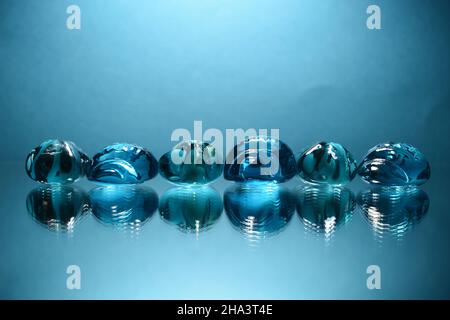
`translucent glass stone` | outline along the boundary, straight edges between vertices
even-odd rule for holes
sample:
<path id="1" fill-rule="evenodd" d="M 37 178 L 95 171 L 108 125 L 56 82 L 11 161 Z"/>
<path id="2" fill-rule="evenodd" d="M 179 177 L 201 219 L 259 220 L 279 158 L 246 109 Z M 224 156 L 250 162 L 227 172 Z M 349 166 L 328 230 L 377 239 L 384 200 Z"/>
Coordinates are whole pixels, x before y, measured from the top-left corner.
<path id="1" fill-rule="evenodd" d="M 219 152 L 211 144 L 194 141 L 186 141 L 178 144 L 173 149 L 162 156 L 159 161 L 159 170 L 161 175 L 170 182 L 177 184 L 206 184 L 212 182 L 222 175 L 223 169 L 223 160 Z"/>
<path id="2" fill-rule="evenodd" d="M 368 183 L 390 186 L 423 185 L 430 177 L 430 166 L 424 155 L 416 148 L 411 145 L 404 143 L 384 143 L 376 146 L 370 150 L 363 160 L 358 170 L 358 174 Z"/>
<path id="3" fill-rule="evenodd" d="M 318 233 L 323 233 L 328 236 L 332 235 L 338 227 L 347 223 L 351 219 L 356 203 L 354 194 L 347 188 L 327 186 L 306 186 L 299 189 L 296 194 L 297 198 L 297 212 L 308 230 Z"/>
<path id="4" fill-rule="evenodd" d="M 239 183 L 228 188 L 224 194 L 224 206 L 226 214 L 233 225 L 245 235 L 250 240 L 260 240 L 278 233 L 287 225 L 295 211 L 295 202 L 294 198 L 289 190 L 276 183 L 256 181 L 258 182 Z"/>
<path id="5" fill-rule="evenodd" d="M 28 211 L 35 221 L 46 227 L 50 230 L 58 232 L 72 232 L 75 226 L 78 222 L 89 210 L 89 199 L 85 192 L 74 188 L 70 186 L 58 185 L 53 184 L 51 185 L 44 185 L 33 190 L 28 194 L 26 203 Z"/>
<path id="6" fill-rule="evenodd" d="M 95 188 L 90 191 L 89 195 L 92 213 L 99 221 L 108 226 L 123 230 L 132 229 L 136 231 L 154 214 L 158 206 L 158 197 L 155 191 L 151 188 L 139 185 L 109 185 Z"/>
<path id="7" fill-rule="evenodd" d="M 276 139 L 268 137 L 259 136 L 249 138 L 234 147 L 228 154 L 224 170 L 224 179 L 241 182 L 251 180 L 283 182 L 292 178 L 297 173 L 295 157 L 291 149 L 284 143 Z"/>
<path id="8" fill-rule="evenodd" d="M 159 208 L 160 214 L 163 220 L 169 223 L 177 226 L 179 230 L 186 232 L 194 232 L 196 233 L 210 229 L 215 224 L 222 214 L 223 208 L 222 199 L 219 193 L 213 188 L 205 186 L 197 187 L 177 187 L 169 189 L 162 195 Z"/>
<path id="9" fill-rule="evenodd" d="M 81 151 L 73 142 L 53 139 L 44 142 L 29 153 L 26 160 L 26 171 L 29 177 L 36 181 L 44 183 L 61 183 L 59 184 L 71 183 L 84 176 L 89 168 L 90 160 L 88 156 Z"/>
<path id="10" fill-rule="evenodd" d="M 306 182 L 317 184 L 324 184 L 341 185 L 347 183 L 353 179 L 355 175 L 357 167 L 357 164 L 353 157 L 347 149 L 340 144 L 332 142 L 320 142 L 303 151 L 297 163 L 299 176 Z"/>
<path id="11" fill-rule="evenodd" d="M 93 163 L 88 175 L 89 180 L 111 184 L 137 184 L 142 183 L 156 176 L 158 172 L 156 160 L 152 154 L 144 148 L 136 145 L 123 143 L 118 143 L 106 147 L 100 152 L 93 157 Z"/>
<path id="12" fill-rule="evenodd" d="M 405 234 L 409 230 L 423 219 L 428 211 L 430 201 L 428 195 L 422 190 L 416 187 L 376 187 L 363 191 L 358 196 L 358 202 L 365 217 L 372 227 L 378 239 L 381 240 L 385 236 L 391 236 L 397 239 L 401 239 Z"/>

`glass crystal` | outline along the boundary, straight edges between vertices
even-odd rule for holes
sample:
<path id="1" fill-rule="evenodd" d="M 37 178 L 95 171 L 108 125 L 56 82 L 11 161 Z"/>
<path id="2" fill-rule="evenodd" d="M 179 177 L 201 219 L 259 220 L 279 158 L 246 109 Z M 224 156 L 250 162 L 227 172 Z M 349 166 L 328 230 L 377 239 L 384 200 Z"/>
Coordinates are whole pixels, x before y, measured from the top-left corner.
<path id="1" fill-rule="evenodd" d="M 347 149 L 340 144 L 332 142 L 320 142 L 303 151 L 297 163 L 298 173 L 303 180 L 310 183 L 340 185 L 347 183 L 353 179 L 356 172 L 357 164 L 353 157 Z"/>
<path id="2" fill-rule="evenodd" d="M 28 211 L 35 221 L 45 226 L 52 231 L 63 232 L 72 232 L 77 223 L 89 210 L 89 201 L 86 193 L 70 186 L 58 185 L 53 184 L 51 185 L 44 185 L 34 189 L 28 194 L 26 203 Z"/>
<path id="3" fill-rule="evenodd" d="M 36 181 L 44 183 L 71 183 L 75 181 L 86 174 L 90 164 L 90 160 L 88 156 L 81 151 L 73 142 L 53 139 L 44 142 L 29 153 L 26 160 L 26 171 L 29 177 Z"/>
<path id="4" fill-rule="evenodd" d="M 227 215 L 232 224 L 247 236 L 249 240 L 258 240 L 278 233 L 287 225 L 295 211 L 295 202 L 293 197 L 289 190 L 276 183 L 270 182 L 253 181 L 255 182 L 239 183 L 230 187 L 225 191 L 224 198 L 224 207 Z"/>
<path id="5" fill-rule="evenodd" d="M 376 146 L 370 150 L 363 160 L 358 170 L 358 174 L 367 182 L 374 184 L 389 186 L 422 185 L 430 178 L 430 166 L 424 155 L 416 148 L 409 144 L 403 143 L 384 143 Z"/>
<path id="6" fill-rule="evenodd" d="M 89 180 L 105 183 L 114 184 L 137 184 L 142 183 L 156 176 L 158 171 L 157 166 L 157 162 L 153 155 L 144 148 L 136 145 L 124 143 L 118 143 L 106 147 L 100 152 L 93 157 L 93 163 L 88 176 Z"/>
<path id="7" fill-rule="evenodd" d="M 283 182 L 292 178 L 296 173 L 296 165 L 295 158 L 291 149 L 284 143 L 279 140 L 269 137 L 259 136 L 249 138 L 240 143 L 233 148 L 228 155 L 224 170 L 224 175 L 225 179 L 241 182 L 251 180 L 257 180 Z"/>
<path id="8" fill-rule="evenodd" d="M 354 194 L 347 188 L 327 186 L 306 186 L 301 188 L 297 192 L 297 211 L 304 224 L 307 229 L 317 233 L 323 233 L 331 236 L 339 226 L 347 223 L 352 217 L 356 202 Z"/>
<path id="9" fill-rule="evenodd" d="M 159 161 L 159 170 L 161 175 L 170 182 L 177 184 L 206 184 L 212 182 L 222 175 L 223 169 L 223 160 L 213 145 L 207 143 L 203 143 L 195 141 L 184 141 L 175 146 L 172 151 L 168 152 L 161 157 Z"/>
<path id="10" fill-rule="evenodd" d="M 106 225 L 115 227 L 119 229 L 131 229 L 138 230 L 142 224 L 146 222 L 151 217 L 158 207 L 158 197 L 155 191 L 151 188 L 139 185 L 110 185 L 94 188 L 89 192 L 92 214 L 101 222 Z"/>
<path id="11" fill-rule="evenodd" d="M 159 208 L 160 214 L 165 221 L 175 225 L 182 231 L 189 232 L 198 232 L 206 230 L 213 226 L 217 221 L 221 215 L 223 208 L 222 199 L 219 193 L 213 188 L 205 186 L 199 186 L 195 187 L 177 187 L 169 189 L 162 195 Z"/>
<path id="12" fill-rule="evenodd" d="M 379 241 L 386 235 L 393 236 L 398 239 L 402 238 L 405 233 L 422 220 L 428 211 L 430 201 L 426 192 L 416 187 L 413 186 L 409 187 L 375 187 L 361 192 L 358 196 L 358 202 L 363 212 L 365 217 L 372 227 Z"/>

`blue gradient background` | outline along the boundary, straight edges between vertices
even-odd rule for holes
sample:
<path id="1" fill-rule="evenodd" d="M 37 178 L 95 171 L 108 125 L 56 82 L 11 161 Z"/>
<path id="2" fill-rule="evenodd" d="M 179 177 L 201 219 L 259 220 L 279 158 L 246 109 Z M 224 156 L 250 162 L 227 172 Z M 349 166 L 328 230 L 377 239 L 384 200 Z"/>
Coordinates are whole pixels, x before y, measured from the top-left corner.
<path id="1" fill-rule="evenodd" d="M 450 3 L 446 1 L 267 0 L 113 1 L 100 0 L 50 1 L 1 0 L 0 5 L 0 95 L 2 147 L 0 151 L 2 193 L 0 197 L 0 298 L 364 298 L 449 298 L 449 226 L 448 193 L 450 142 L 449 49 Z M 241 245 L 246 242 L 230 227 L 225 218 L 203 238 L 197 240 L 171 229 L 154 216 L 145 229 L 145 236 L 135 243 L 97 225 L 91 217 L 81 225 L 78 238 L 70 239 L 53 234 L 33 224 L 25 209 L 26 194 L 35 184 L 27 179 L 22 163 L 29 150 L 47 138 L 61 138 L 74 141 L 90 155 L 111 142 L 125 141 L 146 146 L 158 157 L 171 147 L 170 135 L 175 128 L 193 129 L 193 120 L 202 120 L 205 128 L 279 128 L 281 138 L 296 152 L 318 140 L 332 140 L 346 145 L 358 160 L 376 143 L 391 140 L 412 143 L 426 154 L 432 166 L 432 179 L 425 187 L 431 199 L 430 212 L 409 242 L 381 251 L 373 245 L 369 229 L 361 218 L 352 221 L 353 231 L 345 232 L 332 249 L 322 247 L 322 243 L 305 241 L 298 219 L 278 237 L 255 251 Z M 378 261 L 395 272 L 386 272 L 385 288 L 378 293 L 365 288 L 365 266 Z M 83 290 L 76 292 L 65 290 L 65 267 L 71 263 L 80 264 L 85 273 Z M 366 7 L 377 3 L 382 9 L 382 30 L 372 31 L 366 28 Z M 66 25 L 66 7 L 74 3 L 80 6 L 82 14 L 82 30 L 67 30 Z M 149 182 L 160 194 L 169 185 L 159 179 Z M 220 180 L 217 188 L 221 193 L 228 184 Z M 87 182 L 81 182 L 86 191 L 93 186 Z"/>

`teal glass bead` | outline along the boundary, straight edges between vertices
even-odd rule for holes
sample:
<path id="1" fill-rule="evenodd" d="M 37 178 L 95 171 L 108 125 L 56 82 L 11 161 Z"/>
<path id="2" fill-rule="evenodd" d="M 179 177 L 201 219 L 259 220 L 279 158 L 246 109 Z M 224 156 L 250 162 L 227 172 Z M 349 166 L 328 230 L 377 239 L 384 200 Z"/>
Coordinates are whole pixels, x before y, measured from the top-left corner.
<path id="1" fill-rule="evenodd" d="M 340 226 L 344 225 L 351 220 L 356 203 L 354 194 L 347 188 L 331 186 L 305 186 L 296 191 L 297 205 L 297 212 L 307 229 L 315 233 L 322 233 L 330 237 Z"/>
<path id="2" fill-rule="evenodd" d="M 223 169 L 223 160 L 219 152 L 215 149 L 213 145 L 192 140 L 193 141 L 185 141 L 178 144 L 171 151 L 164 154 L 159 160 L 159 171 L 162 177 L 175 184 L 187 184 L 191 185 L 198 184 L 207 184 L 213 182 L 222 175 Z"/>
<path id="3" fill-rule="evenodd" d="M 260 240 L 277 234 L 285 228 L 291 219 L 295 210 L 295 199 L 288 189 L 276 183 L 272 182 L 252 181 L 253 182 L 239 183 L 230 187 L 224 192 L 224 205 L 225 211 L 231 223 L 250 240 Z"/>
<path id="4" fill-rule="evenodd" d="M 157 161 L 149 151 L 142 147 L 133 144 L 123 143 L 117 143 L 106 147 L 94 156 L 92 165 L 87 178 L 92 181 L 109 184 L 139 184 L 151 179 L 156 176 L 158 171 L 157 166 Z"/>
<path id="5" fill-rule="evenodd" d="M 309 183 L 320 184 L 342 185 L 351 181 L 356 174 L 357 164 L 350 152 L 340 144 L 332 142 L 319 142 L 302 152 L 297 163 L 298 173 L 303 180 Z"/>
<path id="6" fill-rule="evenodd" d="M 364 216 L 371 226 L 377 239 L 381 240 L 387 236 L 397 239 L 401 239 L 409 230 L 422 221 L 428 211 L 430 203 L 429 198 L 426 192 L 414 186 L 404 187 L 382 187 L 378 186 L 367 190 L 362 191 L 358 196 L 358 203 L 362 210 Z"/>
<path id="7" fill-rule="evenodd" d="M 421 185 L 430 179 L 431 172 L 429 163 L 421 151 L 409 144 L 403 143 L 383 143 L 372 148 L 364 158 L 358 169 L 358 173 L 364 181 L 372 184 L 376 184 L 386 186 L 398 186 Z"/>
<path id="8" fill-rule="evenodd" d="M 161 218 L 165 221 L 176 226 L 181 231 L 191 233 L 197 233 L 208 230 L 217 222 L 221 215 L 223 210 L 222 198 L 216 190 L 207 186 L 196 186 L 192 187 L 177 187 L 169 189 L 162 195 L 159 207 Z"/>
<path id="9" fill-rule="evenodd" d="M 86 175 L 90 165 L 90 158 L 85 154 L 73 142 L 61 140 L 53 139 L 44 142 L 29 153 L 26 160 L 26 171 L 29 177 L 34 180 L 43 183 L 51 183 L 62 184 L 71 183 Z"/>
<path id="10" fill-rule="evenodd" d="M 224 178 L 227 180 L 241 182 L 253 180 L 265 181 L 284 182 L 292 178 L 296 173 L 296 164 L 294 155 L 291 149 L 284 143 L 278 139 L 262 136 L 250 137 L 235 146 L 228 154 L 224 170 Z"/>
<path id="11" fill-rule="evenodd" d="M 71 233 L 78 222 L 89 212 L 90 207 L 88 197 L 86 193 L 71 186 L 51 184 L 53 185 L 43 185 L 34 189 L 28 194 L 26 204 L 28 211 L 35 221 L 52 231 L 59 232 L 66 232 Z"/>
<path id="12" fill-rule="evenodd" d="M 91 206 L 91 210 L 93 214 L 102 224 L 123 230 L 132 229 L 136 231 L 152 216 L 157 209 L 158 205 L 158 197 L 155 191 L 151 188 L 140 185 L 122 185 L 111 185 L 103 186 L 92 189 L 89 193 L 89 197 Z"/>

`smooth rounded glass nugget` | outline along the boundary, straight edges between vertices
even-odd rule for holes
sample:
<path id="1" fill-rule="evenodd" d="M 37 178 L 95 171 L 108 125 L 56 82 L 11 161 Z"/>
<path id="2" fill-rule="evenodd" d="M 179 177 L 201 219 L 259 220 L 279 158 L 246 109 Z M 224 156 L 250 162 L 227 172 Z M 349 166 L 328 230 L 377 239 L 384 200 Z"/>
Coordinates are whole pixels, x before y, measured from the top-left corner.
<path id="1" fill-rule="evenodd" d="M 26 171 L 29 177 L 34 180 L 43 183 L 57 183 L 62 184 L 71 183 L 84 176 L 89 168 L 90 164 L 90 159 L 85 153 L 72 142 L 62 140 L 52 139 L 44 142 L 30 152 L 27 157 L 26 162 Z"/>
<path id="2" fill-rule="evenodd" d="M 213 145 L 192 140 L 193 141 L 184 141 L 176 145 L 171 151 L 164 154 L 159 161 L 159 170 L 161 175 L 170 182 L 177 184 L 204 184 L 211 183 L 222 175 L 223 169 L 223 160 L 221 156 L 214 147 Z"/>
<path id="3" fill-rule="evenodd" d="M 224 169 L 224 179 L 241 182 L 253 180 L 283 182 L 289 180 L 297 173 L 295 158 L 293 152 L 286 144 L 279 140 L 273 138 L 262 136 L 250 137 L 234 147 L 227 156 L 227 160 Z"/>
<path id="4" fill-rule="evenodd" d="M 351 181 L 354 177 L 356 172 L 357 164 L 350 152 L 340 144 L 332 142 L 320 142 L 308 148 L 301 154 L 297 163 L 298 173 L 303 180 L 310 183 L 321 184 L 342 185 Z"/>
<path id="5" fill-rule="evenodd" d="M 382 143 L 369 150 L 358 169 L 358 173 L 362 179 L 369 183 L 387 186 L 398 186 L 421 185 L 429 180 L 431 173 L 429 163 L 421 151 L 409 144 L 403 143 Z"/>
<path id="6" fill-rule="evenodd" d="M 157 161 L 149 151 L 142 147 L 133 144 L 123 143 L 116 143 L 105 148 L 93 157 L 93 163 L 88 175 L 88 180 L 99 182 L 113 184 L 137 184 L 142 183 L 156 176 L 158 172 Z"/>

